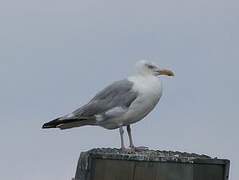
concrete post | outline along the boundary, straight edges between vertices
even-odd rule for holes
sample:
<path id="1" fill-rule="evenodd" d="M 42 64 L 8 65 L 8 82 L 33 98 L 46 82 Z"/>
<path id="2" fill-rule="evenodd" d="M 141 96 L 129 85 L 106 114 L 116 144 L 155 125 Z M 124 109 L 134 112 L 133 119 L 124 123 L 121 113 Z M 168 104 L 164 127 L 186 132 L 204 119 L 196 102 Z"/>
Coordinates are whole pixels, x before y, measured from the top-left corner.
<path id="1" fill-rule="evenodd" d="M 134 153 L 124 153 L 117 149 L 94 149 L 82 153 L 79 160 L 75 177 L 74 180 L 228 180 L 230 162 L 229 160 L 213 158 L 205 155 L 200 155 L 196 154 L 166 151 L 158 151 L 150 150 Z"/>

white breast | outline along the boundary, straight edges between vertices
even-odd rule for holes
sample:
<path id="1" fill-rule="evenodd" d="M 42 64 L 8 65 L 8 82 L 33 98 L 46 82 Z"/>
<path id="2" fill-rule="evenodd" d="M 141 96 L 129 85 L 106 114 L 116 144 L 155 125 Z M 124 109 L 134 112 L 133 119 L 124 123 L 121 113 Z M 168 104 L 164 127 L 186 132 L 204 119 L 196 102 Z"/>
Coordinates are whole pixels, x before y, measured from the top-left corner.
<path id="1" fill-rule="evenodd" d="M 143 76 L 139 75 L 141 76 L 136 76 L 128 78 L 128 80 L 134 83 L 133 90 L 137 92 L 138 92 L 138 96 L 134 102 L 130 106 L 128 111 L 125 115 L 124 121 L 124 125 L 126 125 L 134 123 L 142 119 L 150 112 L 151 112 L 156 105 L 159 101 L 162 95 L 162 84 L 159 78 L 151 75 L 147 76 Z"/>

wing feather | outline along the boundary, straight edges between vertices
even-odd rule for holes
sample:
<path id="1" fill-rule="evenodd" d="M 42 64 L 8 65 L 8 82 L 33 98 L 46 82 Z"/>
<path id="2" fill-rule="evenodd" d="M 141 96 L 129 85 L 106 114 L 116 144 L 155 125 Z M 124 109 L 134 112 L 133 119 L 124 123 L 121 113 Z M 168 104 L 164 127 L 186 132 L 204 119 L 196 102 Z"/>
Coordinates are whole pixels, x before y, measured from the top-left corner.
<path id="1" fill-rule="evenodd" d="M 97 120 L 103 121 L 107 120 L 111 118 L 118 117 L 127 111 L 127 109 L 131 104 L 137 97 L 138 93 L 133 90 L 133 83 L 127 80 L 122 80 L 113 83 L 101 91 L 87 104 L 78 109 L 71 113 L 65 116 L 58 118 L 43 125 L 43 128 L 55 128 L 57 127 L 61 129 L 65 129 L 79 126 L 88 125 L 92 125 L 97 124 Z"/>
<path id="2" fill-rule="evenodd" d="M 85 117 L 89 117 L 94 116 L 99 114 L 103 114 L 117 107 L 119 108 L 123 108 L 124 109 L 129 107 L 133 101 L 137 98 L 138 94 L 138 93 L 133 90 L 133 83 L 127 80 L 123 80 L 115 82 L 107 87 L 97 94 L 96 95 L 89 103 L 73 112 L 74 115 L 78 117 L 84 116 Z"/>

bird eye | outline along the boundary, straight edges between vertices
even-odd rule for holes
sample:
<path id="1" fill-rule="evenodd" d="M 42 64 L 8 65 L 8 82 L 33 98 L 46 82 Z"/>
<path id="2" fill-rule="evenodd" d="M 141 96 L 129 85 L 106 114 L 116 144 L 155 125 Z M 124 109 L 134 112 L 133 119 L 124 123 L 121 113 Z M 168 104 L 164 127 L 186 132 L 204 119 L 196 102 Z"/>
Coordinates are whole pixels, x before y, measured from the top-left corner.
<path id="1" fill-rule="evenodd" d="M 155 67 L 155 66 L 148 64 L 147 63 L 147 67 L 150 69 L 154 69 Z"/>

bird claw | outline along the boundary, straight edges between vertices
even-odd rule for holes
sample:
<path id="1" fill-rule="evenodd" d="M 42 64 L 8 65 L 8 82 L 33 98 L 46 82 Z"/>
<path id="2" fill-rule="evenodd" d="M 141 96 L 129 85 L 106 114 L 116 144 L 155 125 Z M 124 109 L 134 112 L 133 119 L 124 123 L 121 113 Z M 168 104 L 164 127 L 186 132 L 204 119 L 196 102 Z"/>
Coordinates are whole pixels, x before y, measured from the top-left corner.
<path id="1" fill-rule="evenodd" d="M 130 155 L 130 153 L 141 152 L 149 150 L 149 148 L 144 146 L 134 147 L 136 146 L 130 146 L 129 148 L 121 147 L 120 150 L 125 153 L 129 153 Z"/>
<path id="2" fill-rule="evenodd" d="M 140 152 L 144 151 L 149 150 L 149 148 L 144 146 L 141 146 L 137 147 L 131 147 L 131 149 L 132 149 L 136 152 Z"/>
<path id="3" fill-rule="evenodd" d="M 135 149 L 133 148 L 124 148 L 126 147 L 119 149 L 123 152 L 128 154 L 136 152 L 135 151 Z"/>

